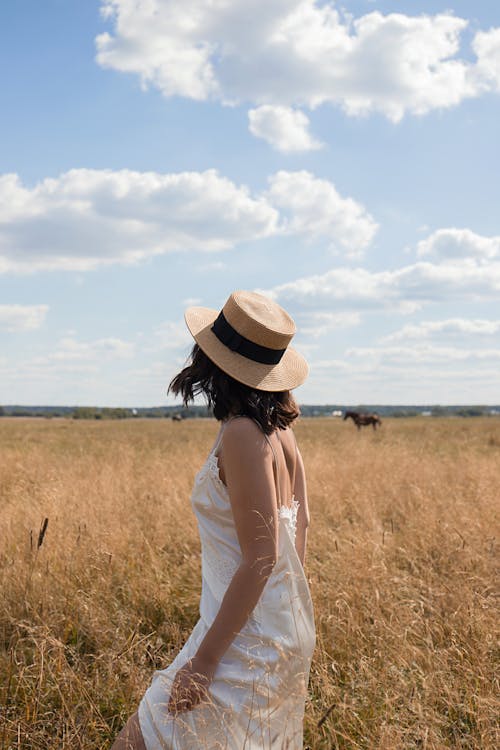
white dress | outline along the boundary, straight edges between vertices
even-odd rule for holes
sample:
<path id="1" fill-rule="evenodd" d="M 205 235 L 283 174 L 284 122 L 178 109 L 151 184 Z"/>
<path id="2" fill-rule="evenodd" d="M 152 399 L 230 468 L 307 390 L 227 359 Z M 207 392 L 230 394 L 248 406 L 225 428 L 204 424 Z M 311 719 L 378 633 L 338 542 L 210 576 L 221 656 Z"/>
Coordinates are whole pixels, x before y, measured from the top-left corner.
<path id="1" fill-rule="evenodd" d="M 249 618 L 219 662 L 208 690 L 209 697 L 190 710 L 171 715 L 168 711 L 170 689 L 177 670 L 194 655 L 218 611 L 225 592 L 242 558 L 227 489 L 220 479 L 216 452 L 224 429 L 223 425 L 216 443 L 195 481 L 191 502 L 198 524 L 201 544 L 202 588 L 198 620 L 185 644 L 168 667 L 156 671 L 137 709 L 146 750 L 303 750 L 303 720 L 311 661 L 316 642 L 314 611 L 308 583 L 294 544 L 298 502 L 293 499 L 290 507 L 279 503 L 279 539 L 278 558 L 259 600 Z"/>

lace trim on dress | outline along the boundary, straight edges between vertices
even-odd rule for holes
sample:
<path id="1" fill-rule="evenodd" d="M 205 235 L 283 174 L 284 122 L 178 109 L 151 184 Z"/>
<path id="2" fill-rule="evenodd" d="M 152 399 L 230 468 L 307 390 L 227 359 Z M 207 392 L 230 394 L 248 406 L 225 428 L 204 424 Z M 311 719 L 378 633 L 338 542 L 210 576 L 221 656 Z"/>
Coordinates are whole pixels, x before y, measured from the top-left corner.
<path id="1" fill-rule="evenodd" d="M 224 490 L 227 494 L 227 488 L 223 481 L 221 480 L 219 472 L 218 456 L 213 452 L 209 454 L 207 461 L 208 469 L 212 474 L 212 475 L 217 482 Z"/>
<path id="2" fill-rule="evenodd" d="M 203 481 L 207 473 L 210 473 L 214 479 L 227 494 L 227 488 L 220 478 L 218 462 L 218 457 L 214 453 L 210 453 L 202 467 L 196 475 L 195 480 L 197 484 Z"/>
<path id="3" fill-rule="evenodd" d="M 300 504 L 299 501 L 292 497 L 292 502 L 290 506 L 281 505 L 279 509 L 279 514 L 286 519 L 289 523 L 290 528 L 292 533 L 292 537 L 295 542 L 298 509 Z"/>

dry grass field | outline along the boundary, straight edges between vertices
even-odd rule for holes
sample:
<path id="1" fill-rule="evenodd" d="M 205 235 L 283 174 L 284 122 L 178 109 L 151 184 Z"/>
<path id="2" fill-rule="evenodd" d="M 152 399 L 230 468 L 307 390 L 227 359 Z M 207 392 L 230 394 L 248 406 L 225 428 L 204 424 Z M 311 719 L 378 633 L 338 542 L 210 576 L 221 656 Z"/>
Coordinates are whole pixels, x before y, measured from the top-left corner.
<path id="1" fill-rule="evenodd" d="M 495 575 L 498 571 L 498 500 L 500 496 L 500 419 L 425 419 L 386 420 L 380 431 L 356 431 L 353 425 L 332 419 L 301 420 L 295 429 L 308 474 L 311 521 L 305 565 L 315 606 L 317 638 L 306 709 L 305 746 L 313 750 L 479 748 L 487 750 L 500 747 L 498 688 L 498 616 L 495 606 Z M 129 420 L 125 421 L 16 420 L 0 419 L 0 750 L 105 749 L 138 703 L 154 671 L 167 665 L 182 645 L 198 617 L 200 589 L 199 538 L 189 499 L 192 482 L 216 436 L 216 421 Z M 41 547 L 37 547 L 42 519 L 49 518 Z"/>

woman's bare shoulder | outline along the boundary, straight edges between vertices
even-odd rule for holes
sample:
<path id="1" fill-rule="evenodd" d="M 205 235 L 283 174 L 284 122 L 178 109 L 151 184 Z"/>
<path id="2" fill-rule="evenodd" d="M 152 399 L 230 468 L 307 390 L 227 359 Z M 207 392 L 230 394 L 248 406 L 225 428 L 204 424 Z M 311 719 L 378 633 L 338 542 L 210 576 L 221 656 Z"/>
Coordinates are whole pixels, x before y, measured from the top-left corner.
<path id="1" fill-rule="evenodd" d="M 263 460 L 272 462 L 273 458 L 273 450 L 270 443 L 269 438 L 264 432 L 260 425 L 252 418 L 244 416 L 233 417 L 226 425 L 222 437 L 222 451 L 226 453 L 226 457 L 230 453 L 237 460 Z"/>
<path id="2" fill-rule="evenodd" d="M 265 437 L 263 432 L 259 425 L 252 418 L 245 416 L 232 417 L 224 427 L 223 438 L 224 443 L 231 442 L 235 440 L 239 442 L 250 442 L 254 443 L 256 439 L 265 443 Z"/>

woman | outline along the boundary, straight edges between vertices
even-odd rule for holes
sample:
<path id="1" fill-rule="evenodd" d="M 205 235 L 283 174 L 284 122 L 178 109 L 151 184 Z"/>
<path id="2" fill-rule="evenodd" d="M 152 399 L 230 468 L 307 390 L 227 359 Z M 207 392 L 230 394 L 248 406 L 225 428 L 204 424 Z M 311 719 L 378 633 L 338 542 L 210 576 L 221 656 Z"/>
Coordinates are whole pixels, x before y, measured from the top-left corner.
<path id="1" fill-rule="evenodd" d="M 157 671 L 139 706 L 114 743 L 112 750 L 208 749 L 247 750 L 300 750 L 303 746 L 303 718 L 311 660 L 316 641 L 313 605 L 303 567 L 309 518 L 304 467 L 290 426 L 300 413 L 290 390 L 304 382 L 309 369 L 303 357 L 289 346 L 296 329 L 292 318 L 275 302 L 259 294 L 241 291 L 231 294 L 221 312 L 201 307 L 189 307 L 184 317 L 195 342 L 189 364 L 171 381 L 169 389 L 187 404 L 198 394 L 204 394 L 221 426 L 217 440 L 195 482 L 191 501 L 198 523 L 202 554 L 202 587 L 200 617 L 183 648 L 168 667 Z"/>

